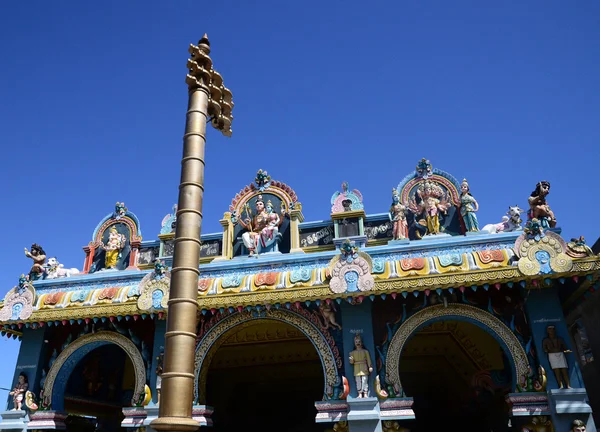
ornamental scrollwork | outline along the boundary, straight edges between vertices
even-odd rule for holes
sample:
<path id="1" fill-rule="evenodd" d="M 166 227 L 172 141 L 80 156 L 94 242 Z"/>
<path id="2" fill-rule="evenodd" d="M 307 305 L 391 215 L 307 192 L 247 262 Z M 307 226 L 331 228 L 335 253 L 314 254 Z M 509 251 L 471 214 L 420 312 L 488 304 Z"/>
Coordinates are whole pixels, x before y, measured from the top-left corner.
<path id="1" fill-rule="evenodd" d="M 125 337 L 115 332 L 102 331 L 100 332 L 87 334 L 80 337 L 66 347 L 58 356 L 52 365 L 48 373 L 44 384 L 43 391 L 44 405 L 50 407 L 52 403 L 53 394 L 57 378 L 61 370 L 66 364 L 71 356 L 78 350 L 89 344 L 101 342 L 115 344 L 121 348 L 128 356 L 132 362 L 134 370 L 135 380 L 134 394 L 131 402 L 134 406 L 142 400 L 145 393 L 146 375 L 146 371 L 143 358 L 134 343 Z M 73 363 L 72 367 L 77 366 Z"/>
<path id="2" fill-rule="evenodd" d="M 521 377 L 526 376 L 529 369 L 529 364 L 526 353 L 519 341 L 507 326 L 494 316 L 473 306 L 458 304 L 450 304 L 446 306 L 442 305 L 431 306 L 418 312 L 406 320 L 395 333 L 390 343 L 386 360 L 386 382 L 393 386 L 395 392 L 399 395 L 403 394 L 402 386 L 400 378 L 399 365 L 401 354 L 405 344 L 416 331 L 428 322 L 441 317 L 454 317 L 470 319 L 481 324 L 494 334 L 508 349 L 508 354 L 512 359 L 514 365 L 515 383 L 520 381 Z"/>
<path id="3" fill-rule="evenodd" d="M 532 276 L 542 274 L 561 273 L 570 271 L 573 266 L 572 258 L 566 254 L 567 247 L 565 241 L 557 234 L 551 231 L 544 232 L 542 228 L 536 226 L 535 228 L 527 228 L 525 233 L 520 236 L 515 243 L 515 251 L 519 259 L 518 264 L 518 268 L 523 275 Z"/>
<path id="4" fill-rule="evenodd" d="M 321 359 L 325 378 L 325 397 L 333 396 L 334 389 L 339 383 L 339 377 L 336 359 L 327 339 L 318 329 L 315 325 L 302 316 L 289 310 L 279 309 L 265 309 L 258 312 L 235 312 L 225 318 L 208 330 L 198 344 L 195 355 L 195 372 L 196 376 L 195 389 L 195 400 L 201 403 L 205 402 L 205 395 L 206 381 L 210 364 L 214 355 L 218 350 L 220 346 L 227 338 L 228 333 L 239 330 L 252 325 L 258 320 L 277 320 L 293 326 L 300 330 L 312 343 L 316 349 Z"/>
<path id="5" fill-rule="evenodd" d="M 359 292 L 370 291 L 375 287 L 375 282 L 372 273 L 372 261 L 369 255 L 363 252 L 360 252 L 354 242 L 347 240 L 340 246 L 340 255 L 332 259 L 328 271 L 331 277 L 329 284 L 330 289 L 333 293 L 340 294 L 348 292 Z"/>

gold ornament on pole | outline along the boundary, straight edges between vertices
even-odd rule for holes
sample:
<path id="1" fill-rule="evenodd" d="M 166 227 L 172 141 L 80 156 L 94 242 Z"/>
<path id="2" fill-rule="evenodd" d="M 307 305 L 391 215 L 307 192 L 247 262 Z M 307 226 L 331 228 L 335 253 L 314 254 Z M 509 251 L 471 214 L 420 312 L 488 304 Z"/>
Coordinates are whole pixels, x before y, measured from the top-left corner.
<path id="1" fill-rule="evenodd" d="M 165 339 L 164 364 L 161 387 L 161 402 L 159 408 L 159 417 L 151 423 L 151 427 L 157 430 L 180 431 L 197 430 L 201 425 L 192 418 L 192 411 L 194 388 L 194 353 L 196 336 L 197 286 L 199 273 L 200 241 L 204 184 L 204 165 L 206 124 L 209 120 L 212 125 L 226 136 L 231 136 L 231 127 L 233 103 L 231 91 L 224 86 L 222 76 L 213 69 L 208 38 L 206 33 L 196 46 L 191 44 L 189 50 L 191 55 L 187 63 L 188 73 L 186 77 L 189 93 L 185 132 L 183 139 L 183 153 L 176 226 L 175 243 Z"/>

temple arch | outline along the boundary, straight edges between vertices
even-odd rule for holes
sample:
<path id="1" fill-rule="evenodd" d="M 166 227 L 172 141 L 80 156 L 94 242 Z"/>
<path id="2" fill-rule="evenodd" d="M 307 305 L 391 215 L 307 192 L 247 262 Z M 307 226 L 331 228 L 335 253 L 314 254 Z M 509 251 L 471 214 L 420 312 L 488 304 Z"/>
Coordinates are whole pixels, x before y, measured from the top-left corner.
<path id="1" fill-rule="evenodd" d="M 104 345 L 113 344 L 120 347 L 130 359 L 133 365 L 135 376 L 135 382 L 134 395 L 132 399 L 132 405 L 137 404 L 144 395 L 146 380 L 146 372 L 143 359 L 135 344 L 125 337 L 115 332 L 102 331 L 92 334 L 83 335 L 67 346 L 58 356 L 49 371 L 43 388 L 44 402 L 51 404 L 51 408 L 56 411 L 62 411 L 64 407 L 64 394 L 67 382 L 74 368 L 87 354 Z"/>
<path id="2" fill-rule="evenodd" d="M 219 348 L 225 341 L 228 335 L 245 327 L 253 325 L 258 321 L 276 320 L 288 324 L 298 329 L 308 338 L 315 348 L 320 358 L 325 379 L 324 388 L 324 395 L 331 395 L 335 386 L 339 384 L 339 378 L 334 354 L 325 337 L 315 325 L 301 315 L 285 309 L 272 309 L 259 312 L 248 312 L 234 313 L 219 322 L 204 335 L 197 347 L 195 357 L 195 400 L 201 403 L 205 403 L 207 374 L 213 357 Z"/>
<path id="3" fill-rule="evenodd" d="M 406 320 L 395 333 L 390 343 L 388 353 L 385 361 L 387 374 L 386 381 L 393 386 L 396 392 L 400 392 L 402 388 L 399 369 L 401 355 L 405 345 L 412 335 L 421 328 L 434 322 L 449 319 L 470 322 L 490 333 L 499 343 L 507 355 L 510 362 L 513 375 L 513 389 L 514 391 L 520 378 L 527 375 L 529 366 L 526 352 L 516 337 L 508 327 L 497 318 L 487 312 L 472 306 L 460 304 L 450 304 L 446 306 L 440 305 L 431 306 L 416 313 Z"/>

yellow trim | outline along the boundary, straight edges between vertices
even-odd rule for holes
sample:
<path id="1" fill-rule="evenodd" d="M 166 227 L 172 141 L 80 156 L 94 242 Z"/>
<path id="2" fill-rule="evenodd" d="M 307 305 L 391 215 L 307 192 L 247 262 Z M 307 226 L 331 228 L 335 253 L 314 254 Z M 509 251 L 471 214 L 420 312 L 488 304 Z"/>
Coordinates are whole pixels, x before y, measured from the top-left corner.
<path id="1" fill-rule="evenodd" d="M 315 246 L 308 246 L 301 249 L 303 252 L 308 253 L 313 253 L 329 251 L 335 250 L 335 246 L 336 245 L 332 244 L 331 245 Z"/>

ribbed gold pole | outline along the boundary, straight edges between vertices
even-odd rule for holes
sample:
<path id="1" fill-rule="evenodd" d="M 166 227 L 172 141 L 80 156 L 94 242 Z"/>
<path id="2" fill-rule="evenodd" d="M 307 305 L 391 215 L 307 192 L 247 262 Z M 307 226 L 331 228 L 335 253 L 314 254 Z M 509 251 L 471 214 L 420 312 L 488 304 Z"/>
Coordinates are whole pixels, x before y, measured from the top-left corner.
<path id="1" fill-rule="evenodd" d="M 201 82 L 197 85 L 189 85 L 189 98 L 183 146 L 182 171 L 179 191 L 175 245 L 171 275 L 170 298 L 168 304 L 167 329 L 165 336 L 165 359 L 158 418 L 151 423 L 151 427 L 158 430 L 179 431 L 193 431 L 199 428 L 200 424 L 192 419 L 192 411 L 194 388 L 194 359 L 196 332 L 197 294 L 199 273 L 200 241 L 204 187 L 205 150 L 207 114 L 209 95 L 208 82 Z M 209 45 L 200 43 L 199 48 L 209 54 Z"/>

